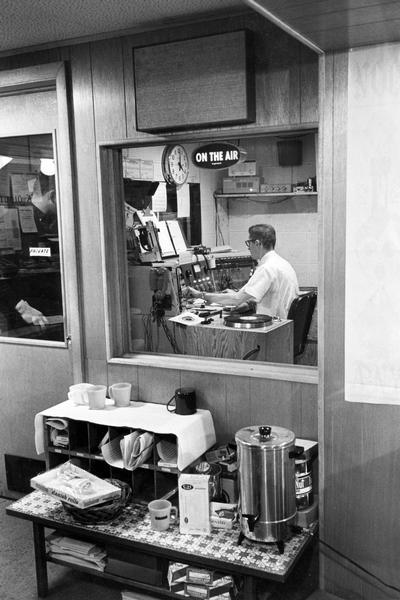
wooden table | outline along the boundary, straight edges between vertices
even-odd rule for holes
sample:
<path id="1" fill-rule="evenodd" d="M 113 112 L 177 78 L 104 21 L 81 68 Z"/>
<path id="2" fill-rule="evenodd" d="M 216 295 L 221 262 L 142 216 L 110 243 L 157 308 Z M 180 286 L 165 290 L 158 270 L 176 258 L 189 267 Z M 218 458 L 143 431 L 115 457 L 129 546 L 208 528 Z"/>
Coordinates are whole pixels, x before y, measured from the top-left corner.
<path id="1" fill-rule="evenodd" d="M 45 597 L 48 592 L 47 561 L 53 562 L 89 573 L 94 576 L 115 581 L 123 585 L 156 593 L 158 597 L 177 598 L 181 597 L 168 590 L 167 584 L 157 586 L 107 572 L 107 566 L 104 572 L 77 565 L 47 556 L 45 545 L 45 528 L 56 530 L 59 534 L 87 541 L 103 546 L 109 551 L 114 548 L 128 552 L 137 551 L 152 558 L 157 557 L 168 568 L 169 561 L 184 563 L 218 571 L 228 575 L 243 577 L 243 599 L 254 600 L 256 580 L 260 579 L 286 582 L 306 549 L 310 547 L 314 534 L 309 530 L 301 530 L 293 534 L 285 543 L 284 553 L 280 554 L 276 545 L 255 543 L 246 539 L 238 546 L 239 529 L 235 523 L 233 530 L 213 530 L 211 534 L 199 536 L 179 534 L 179 525 L 172 525 L 167 532 L 156 532 L 151 529 L 147 508 L 139 505 L 130 505 L 110 523 L 101 525 L 83 525 L 78 523 L 64 509 L 60 501 L 38 491 L 34 491 L 9 506 L 6 511 L 8 515 L 30 520 L 33 526 L 38 597 Z"/>
<path id="2" fill-rule="evenodd" d="M 254 350 L 260 349 L 248 358 L 251 360 L 281 363 L 293 363 L 293 320 L 274 320 L 264 327 L 251 329 L 239 329 L 225 326 L 223 317 L 219 315 L 213 315 L 211 323 L 187 326 L 176 322 L 171 322 L 174 337 L 181 352 L 186 355 L 242 359 Z"/>

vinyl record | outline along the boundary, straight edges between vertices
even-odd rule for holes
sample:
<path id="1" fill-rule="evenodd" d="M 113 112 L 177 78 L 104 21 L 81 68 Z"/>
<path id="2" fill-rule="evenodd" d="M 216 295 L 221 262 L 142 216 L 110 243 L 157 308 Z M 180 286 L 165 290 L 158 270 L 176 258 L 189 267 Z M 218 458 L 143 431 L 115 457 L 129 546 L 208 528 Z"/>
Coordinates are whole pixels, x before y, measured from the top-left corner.
<path id="1" fill-rule="evenodd" d="M 249 315 L 239 314 L 230 314 L 224 318 L 224 322 L 225 326 L 230 327 L 241 329 L 247 329 L 258 328 L 263 327 L 272 321 L 272 317 L 268 315 L 260 314 L 251 314 Z"/>

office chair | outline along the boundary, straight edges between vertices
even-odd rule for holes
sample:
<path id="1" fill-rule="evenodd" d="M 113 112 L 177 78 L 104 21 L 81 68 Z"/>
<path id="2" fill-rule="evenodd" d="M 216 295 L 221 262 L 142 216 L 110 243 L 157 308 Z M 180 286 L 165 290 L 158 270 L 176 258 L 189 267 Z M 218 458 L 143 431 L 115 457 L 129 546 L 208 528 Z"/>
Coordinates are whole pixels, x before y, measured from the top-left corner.
<path id="1" fill-rule="evenodd" d="M 317 291 L 312 291 L 298 296 L 292 301 L 287 318 L 293 320 L 294 332 L 294 359 L 304 352 L 311 323 L 313 314 L 317 299 Z"/>

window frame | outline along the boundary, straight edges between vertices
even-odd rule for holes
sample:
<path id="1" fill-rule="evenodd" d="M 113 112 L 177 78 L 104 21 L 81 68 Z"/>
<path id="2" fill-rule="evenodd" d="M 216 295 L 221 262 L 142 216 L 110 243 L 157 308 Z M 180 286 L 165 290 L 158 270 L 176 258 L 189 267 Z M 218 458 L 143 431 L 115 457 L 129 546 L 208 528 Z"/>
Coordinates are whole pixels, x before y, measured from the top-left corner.
<path id="1" fill-rule="evenodd" d="M 137 367 L 149 367 L 260 378 L 286 381 L 296 383 L 317 384 L 319 376 L 318 366 L 309 366 L 288 364 L 188 356 L 184 355 L 135 352 L 124 352 L 129 346 L 129 308 L 128 267 L 126 259 L 125 237 L 120 235 L 124 228 L 124 210 L 118 210 L 118 203 L 123 194 L 122 159 L 122 149 L 132 147 L 149 147 L 174 142 L 199 142 L 210 139 L 275 135 L 286 130 L 281 128 L 274 130 L 262 128 L 235 131 L 213 131 L 201 132 L 195 135 L 183 134 L 160 137 L 153 136 L 142 139 L 101 142 L 97 145 L 99 175 L 100 221 L 106 324 L 106 347 L 107 363 L 111 365 L 129 365 Z M 289 128 L 285 131 L 318 131 L 318 125 L 313 123 L 305 127 Z"/>

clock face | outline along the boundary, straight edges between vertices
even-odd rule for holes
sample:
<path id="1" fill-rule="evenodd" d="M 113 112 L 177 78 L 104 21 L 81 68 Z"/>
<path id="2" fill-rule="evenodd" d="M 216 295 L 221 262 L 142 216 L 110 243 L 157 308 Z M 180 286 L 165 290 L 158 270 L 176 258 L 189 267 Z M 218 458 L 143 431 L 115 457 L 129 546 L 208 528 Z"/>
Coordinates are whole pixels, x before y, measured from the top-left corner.
<path id="1" fill-rule="evenodd" d="M 163 174 L 166 181 L 171 184 L 180 185 L 184 184 L 188 178 L 189 170 L 189 160 L 185 148 L 181 145 L 177 144 L 167 146 L 164 150 L 162 160 Z"/>

